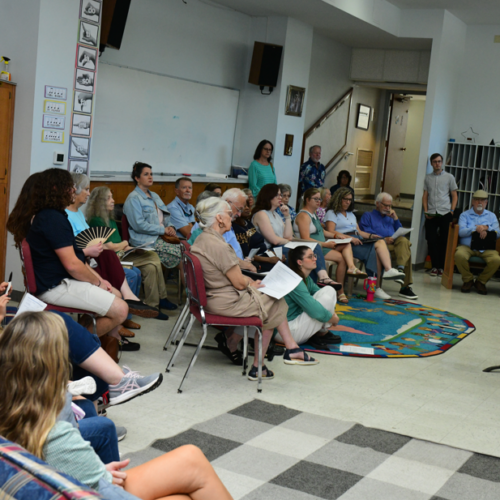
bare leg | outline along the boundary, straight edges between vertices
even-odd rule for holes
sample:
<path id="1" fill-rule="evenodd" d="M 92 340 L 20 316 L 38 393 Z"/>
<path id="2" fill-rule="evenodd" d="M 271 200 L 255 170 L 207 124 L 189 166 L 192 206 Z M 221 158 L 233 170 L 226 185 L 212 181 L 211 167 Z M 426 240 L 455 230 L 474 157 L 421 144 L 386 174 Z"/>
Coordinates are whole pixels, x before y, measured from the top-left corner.
<path id="1" fill-rule="evenodd" d="M 192 445 L 186 445 L 176 449 L 144 464 L 127 471 L 127 478 L 124 485 L 125 490 L 143 500 L 173 499 L 212 500 L 232 500 L 231 496 L 202 452 L 196 447 Z"/>
<path id="2" fill-rule="evenodd" d="M 346 245 L 342 245 L 340 251 L 342 254 L 346 263 L 347 267 L 349 271 L 352 271 L 356 269 L 353 258 L 352 248 L 353 247 L 349 244 Z M 343 249 L 342 246 L 344 247 Z"/>
<path id="3" fill-rule="evenodd" d="M 286 349 L 294 349 L 299 347 L 292 335 L 289 326 L 288 321 L 285 319 L 277 328 L 278 331 L 282 339 L 285 344 Z M 304 359 L 304 351 L 301 352 L 290 354 L 290 358 L 295 359 Z"/>
<path id="4" fill-rule="evenodd" d="M 343 256 L 338 250 L 332 250 L 325 256 L 325 260 L 333 261 L 337 263 L 336 276 L 336 281 L 343 286 L 342 287 L 339 291 L 339 295 L 344 293 L 343 287 L 346 271 L 346 263 Z"/>
<path id="5" fill-rule="evenodd" d="M 120 289 L 121 293 L 121 294 L 125 300 L 139 300 L 131 290 L 126 280 L 127 279 L 125 279 Z"/>
<path id="6" fill-rule="evenodd" d="M 392 267 L 390 253 L 384 240 L 380 240 L 374 243 L 377 256 L 380 260 L 383 266 L 385 271 L 389 271 Z"/>
<path id="7" fill-rule="evenodd" d="M 97 335 L 100 337 L 108 333 L 111 334 L 113 329 L 118 326 L 122 324 L 125 320 L 128 314 L 128 306 L 123 300 L 116 298 L 113 302 L 105 317 L 98 318 L 96 322 Z M 91 325 L 87 329 L 93 334 L 93 329 Z"/>
<path id="8" fill-rule="evenodd" d="M 270 341 L 272 337 L 273 330 L 269 329 L 267 330 L 262 330 L 262 363 L 264 366 L 264 359 L 268 349 Z M 254 359 L 253 366 L 258 366 L 258 350 L 257 348 L 258 336 L 256 335 L 254 347 L 255 353 Z"/>
<path id="9" fill-rule="evenodd" d="M 123 371 L 102 348 L 100 348 L 96 351 L 85 360 L 79 366 L 95 375 L 111 385 L 117 385 L 123 377 Z"/>

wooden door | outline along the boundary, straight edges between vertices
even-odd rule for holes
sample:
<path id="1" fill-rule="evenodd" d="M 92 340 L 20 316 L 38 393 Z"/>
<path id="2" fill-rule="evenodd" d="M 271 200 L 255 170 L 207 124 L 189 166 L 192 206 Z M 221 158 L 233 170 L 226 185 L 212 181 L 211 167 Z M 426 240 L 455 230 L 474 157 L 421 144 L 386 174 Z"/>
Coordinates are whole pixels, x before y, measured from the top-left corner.
<path id="1" fill-rule="evenodd" d="M 12 153 L 12 145 L 14 118 L 15 84 L 4 82 L 0 82 L 0 281 L 5 280 L 5 270 L 7 239 L 6 221 L 8 215 L 10 183 L 10 173 Z"/>
<path id="2" fill-rule="evenodd" d="M 385 164 L 382 185 L 382 191 L 388 192 L 395 198 L 400 195 L 401 177 L 402 173 L 405 148 L 406 135 L 408 120 L 408 114 L 410 102 L 409 98 L 399 94 L 393 94 L 392 100 L 386 151 Z"/>

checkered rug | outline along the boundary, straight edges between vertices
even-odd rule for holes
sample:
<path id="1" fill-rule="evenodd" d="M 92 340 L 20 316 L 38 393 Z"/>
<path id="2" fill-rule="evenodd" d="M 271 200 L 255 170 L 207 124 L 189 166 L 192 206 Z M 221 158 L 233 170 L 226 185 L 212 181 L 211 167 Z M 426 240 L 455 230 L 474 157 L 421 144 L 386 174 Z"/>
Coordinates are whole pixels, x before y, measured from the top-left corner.
<path id="1" fill-rule="evenodd" d="M 500 459 L 362 426 L 358 424 L 315 415 L 258 400 L 254 400 L 170 438 L 157 440 L 148 448 L 125 456 L 131 459 L 131 466 L 136 466 L 184 444 L 194 444 L 201 448 L 234 498 L 249 500 L 305 500 L 328 499 L 359 500 L 498 500 L 500 496 Z"/>

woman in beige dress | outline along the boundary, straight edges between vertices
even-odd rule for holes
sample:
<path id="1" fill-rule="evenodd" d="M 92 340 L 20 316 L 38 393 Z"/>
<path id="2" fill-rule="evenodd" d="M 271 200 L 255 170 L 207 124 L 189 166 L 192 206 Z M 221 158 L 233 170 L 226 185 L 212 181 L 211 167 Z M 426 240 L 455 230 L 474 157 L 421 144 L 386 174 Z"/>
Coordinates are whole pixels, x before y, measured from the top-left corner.
<path id="1" fill-rule="evenodd" d="M 199 223 L 203 230 L 191 248 L 192 253 L 198 257 L 202 265 L 207 297 L 207 311 L 213 314 L 235 317 L 244 317 L 257 316 L 261 318 L 263 325 L 262 353 L 266 353 L 273 331 L 276 327 L 285 344 L 284 363 L 289 364 L 311 365 L 319 363 L 298 347 L 291 334 L 286 317 L 288 308 L 284 299 L 277 300 L 257 290 L 265 286 L 259 281 L 254 281 L 241 273 L 238 263 L 238 259 L 233 249 L 224 239 L 222 235 L 231 229 L 232 210 L 228 203 L 220 199 L 212 197 L 202 201 L 196 207 Z M 233 333 L 227 340 L 228 349 L 235 350 L 240 336 Z M 258 360 L 254 358 L 254 363 L 248 375 L 249 380 L 257 380 L 257 370 Z M 264 365 L 262 371 L 262 378 L 271 380 L 275 374 Z"/>

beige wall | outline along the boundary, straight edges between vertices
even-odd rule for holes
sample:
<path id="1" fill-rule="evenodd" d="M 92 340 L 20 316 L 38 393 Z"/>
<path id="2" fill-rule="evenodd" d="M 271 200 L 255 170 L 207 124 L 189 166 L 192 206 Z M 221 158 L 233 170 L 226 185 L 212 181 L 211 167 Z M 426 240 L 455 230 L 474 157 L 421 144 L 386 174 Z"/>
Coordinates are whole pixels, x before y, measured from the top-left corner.
<path id="1" fill-rule="evenodd" d="M 404 194 L 409 194 L 414 195 L 417 175 L 422 131 L 425 107 L 425 100 L 420 100 L 412 99 L 409 109 L 408 124 L 405 144 L 406 150 L 404 157 L 400 192 Z"/>

